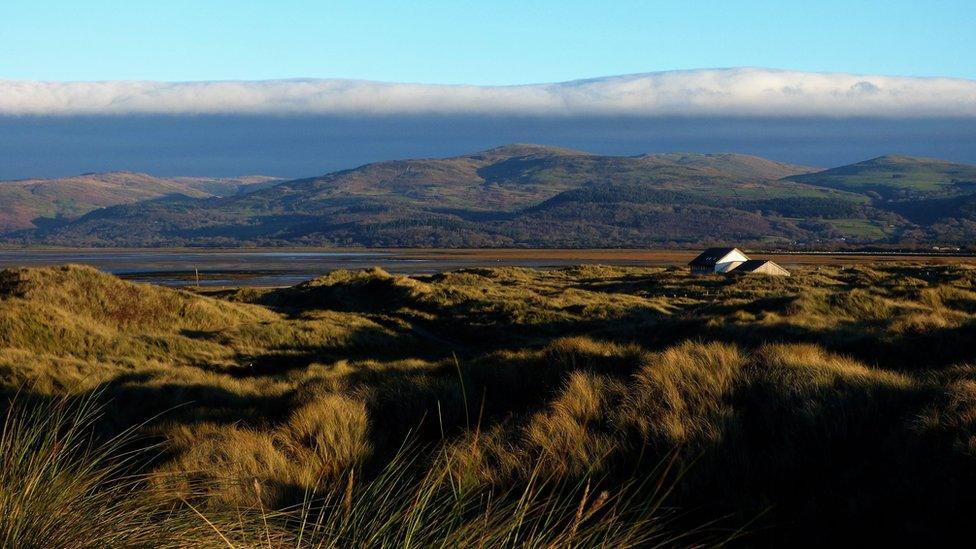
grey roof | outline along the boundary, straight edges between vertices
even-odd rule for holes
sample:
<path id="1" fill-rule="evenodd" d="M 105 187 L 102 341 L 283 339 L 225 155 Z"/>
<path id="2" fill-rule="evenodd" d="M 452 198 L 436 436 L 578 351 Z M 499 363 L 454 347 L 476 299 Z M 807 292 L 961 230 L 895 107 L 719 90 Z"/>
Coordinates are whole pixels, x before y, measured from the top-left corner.
<path id="1" fill-rule="evenodd" d="M 745 272 L 753 271 L 768 262 L 768 260 L 748 260 L 738 266 L 735 270 Z"/>
<path id="2" fill-rule="evenodd" d="M 716 247 L 712 248 L 708 248 L 688 264 L 690 266 L 714 266 L 718 260 L 732 252 L 737 250 L 737 248 L 731 247 Z"/>
<path id="3" fill-rule="evenodd" d="M 782 267 L 775 263 L 769 260 L 749 260 L 744 262 L 735 268 L 733 272 L 752 272 L 766 264 L 771 264 L 785 271 Z"/>

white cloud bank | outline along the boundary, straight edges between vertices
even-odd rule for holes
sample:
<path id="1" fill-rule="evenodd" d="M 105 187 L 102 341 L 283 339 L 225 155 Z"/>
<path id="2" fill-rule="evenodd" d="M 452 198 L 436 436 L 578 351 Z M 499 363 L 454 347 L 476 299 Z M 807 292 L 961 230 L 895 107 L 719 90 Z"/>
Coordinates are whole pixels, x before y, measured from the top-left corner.
<path id="1" fill-rule="evenodd" d="M 88 82 L 0 81 L 0 115 L 234 114 L 474 114 L 569 116 L 604 115 L 687 116 L 976 117 L 976 80 L 877 76 L 830 73 L 812 73 L 749 68 L 730 69 L 671 71 L 547 84 L 515 86 L 432 85 L 328 79 L 190 82 L 114 81 Z"/>

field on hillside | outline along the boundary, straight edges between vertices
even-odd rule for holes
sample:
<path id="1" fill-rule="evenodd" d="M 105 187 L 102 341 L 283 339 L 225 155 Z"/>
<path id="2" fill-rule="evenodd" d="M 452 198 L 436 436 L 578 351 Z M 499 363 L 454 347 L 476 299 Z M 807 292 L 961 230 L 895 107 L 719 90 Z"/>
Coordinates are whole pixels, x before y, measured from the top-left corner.
<path id="1" fill-rule="evenodd" d="M 0 440 L 0 545 L 97 547 L 111 545 L 228 547 L 527 546 L 531 547 L 874 544 L 937 544 L 969 532 L 976 488 L 976 264 L 808 265 L 786 278 L 690 275 L 678 267 L 580 266 L 556 269 L 474 268 L 428 275 L 396 276 L 381 270 L 339 271 L 294 287 L 266 289 L 179 290 L 127 282 L 84 266 L 0 270 L 0 381 L 6 418 Z"/>

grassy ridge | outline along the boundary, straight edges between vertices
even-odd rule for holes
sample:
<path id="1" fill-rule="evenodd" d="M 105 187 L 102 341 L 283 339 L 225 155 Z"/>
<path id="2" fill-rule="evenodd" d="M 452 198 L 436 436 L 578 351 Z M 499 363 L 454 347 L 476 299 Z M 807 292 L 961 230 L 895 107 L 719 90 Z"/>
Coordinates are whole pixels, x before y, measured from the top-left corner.
<path id="1" fill-rule="evenodd" d="M 210 534 L 293 536 L 318 520 L 320 544 L 342 544 L 338 529 L 360 546 L 377 539 L 435 543 L 517 544 L 506 518 L 524 513 L 538 544 L 562 545 L 606 543 L 632 544 L 649 536 L 663 542 L 685 532 L 688 542 L 723 539 L 733 528 L 749 524 L 751 543 L 929 542 L 961 533 L 973 501 L 971 444 L 976 323 L 976 270 L 970 266 L 894 265 L 872 268 L 810 268 L 787 279 L 755 277 L 690 277 L 681 269 L 584 266 L 557 270 L 471 269 L 428 276 L 400 277 L 378 270 L 336 273 L 295 287 L 272 290 L 214 290 L 203 294 L 132 284 L 84 267 L 4 271 L 0 277 L 0 379 L 11 394 L 26 386 L 35 400 L 96 394 L 107 404 L 93 431 L 105 439 L 132 428 L 162 445 L 152 459 L 141 461 L 140 493 L 185 512 L 188 505 L 216 523 Z M 576 521 L 604 492 L 613 512 L 596 512 L 586 528 Z M 241 508 L 272 521 L 271 527 L 234 517 Z M 396 499 L 383 508 L 386 493 L 404 493 L 420 507 Z M 659 501 L 665 491 L 667 506 L 683 510 L 671 520 Z M 721 517 L 707 532 L 694 528 Z"/>

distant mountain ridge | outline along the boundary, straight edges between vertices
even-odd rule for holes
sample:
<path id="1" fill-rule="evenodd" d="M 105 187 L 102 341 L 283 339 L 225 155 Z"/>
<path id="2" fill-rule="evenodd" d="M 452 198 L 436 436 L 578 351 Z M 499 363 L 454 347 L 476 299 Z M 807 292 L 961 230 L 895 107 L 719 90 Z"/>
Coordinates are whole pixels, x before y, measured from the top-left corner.
<path id="1" fill-rule="evenodd" d="M 131 203 L 173 195 L 180 195 L 195 198 L 230 195 L 259 189 L 281 180 L 263 176 L 247 176 L 239 178 L 209 178 L 192 177 L 162 178 L 134 172 L 118 171 L 119 172 L 89 173 L 65 178 L 0 181 L 0 232 L 33 228 L 40 224 L 55 222 L 78 217 L 96 209 L 119 204 Z"/>
<path id="2" fill-rule="evenodd" d="M 818 168 L 774 161 L 750 155 L 725 153 L 692 154 L 686 153 L 658 153 L 641 155 L 642 159 L 669 164 L 693 167 L 703 169 L 713 169 L 728 175 L 747 178 L 751 177 L 767 179 L 779 179 L 804 174 L 818 172 Z"/>
<path id="3" fill-rule="evenodd" d="M 845 167 L 821 170 L 737 154 L 649 154 L 634 156 L 609 156 L 540 145 L 514 144 L 451 158 L 403 160 L 374 163 L 317 177 L 281 182 L 252 192 L 219 198 L 180 193 L 95 210 L 75 220 L 7 235 L 9 241 L 108 246 L 253 245 L 394 246 L 480 247 L 491 246 L 593 247 L 684 245 L 727 243 L 776 246 L 946 242 L 965 243 L 976 234 L 976 203 L 975 167 L 928 159 L 883 157 Z"/>

